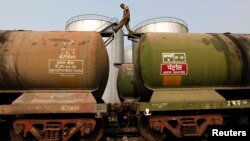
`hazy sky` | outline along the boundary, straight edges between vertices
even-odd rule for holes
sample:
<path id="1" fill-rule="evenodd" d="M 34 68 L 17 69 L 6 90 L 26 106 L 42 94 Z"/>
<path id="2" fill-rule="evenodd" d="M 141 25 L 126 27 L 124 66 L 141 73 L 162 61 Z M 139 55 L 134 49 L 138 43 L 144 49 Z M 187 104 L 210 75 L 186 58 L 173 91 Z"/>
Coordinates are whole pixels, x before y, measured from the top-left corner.
<path id="1" fill-rule="evenodd" d="M 120 3 L 125 3 L 130 7 L 131 13 L 131 18 L 130 25 L 132 28 L 138 23 L 151 18 L 160 17 L 175 17 L 183 20 L 189 25 L 189 32 L 194 33 L 202 33 L 206 32 L 213 33 L 221 33 L 225 32 L 240 33 L 250 33 L 250 0 L 0 0 L 0 30 L 8 30 L 19 29 L 39 31 L 64 31 L 66 21 L 72 17 L 84 14 L 97 14 L 107 16 L 113 18 L 115 17 L 121 19 L 122 15 L 122 11 L 119 7 Z"/>

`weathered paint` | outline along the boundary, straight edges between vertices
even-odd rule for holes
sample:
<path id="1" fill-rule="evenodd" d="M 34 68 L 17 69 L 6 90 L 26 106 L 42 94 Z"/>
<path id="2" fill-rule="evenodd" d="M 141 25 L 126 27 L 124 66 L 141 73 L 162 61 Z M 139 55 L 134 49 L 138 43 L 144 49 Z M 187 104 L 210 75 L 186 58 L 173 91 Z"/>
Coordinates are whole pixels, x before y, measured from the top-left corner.
<path id="1" fill-rule="evenodd" d="M 166 111 L 185 110 L 203 110 L 222 109 L 234 109 L 249 108 L 250 106 L 250 100 L 228 100 L 226 101 L 213 101 L 203 102 L 205 101 L 197 102 L 191 102 L 193 101 L 187 102 L 157 102 L 153 103 L 147 102 L 143 102 L 139 103 L 139 111 L 141 112 L 145 112 L 145 109 L 149 109 L 151 111 Z"/>
<path id="2" fill-rule="evenodd" d="M 165 102 L 203 102 L 208 102 L 212 101 L 214 102 L 223 101 L 221 102 L 225 101 L 225 98 L 223 97 L 218 93 L 214 90 L 204 89 L 191 89 L 193 90 L 186 89 L 182 88 L 184 89 L 174 90 L 154 90 L 153 94 L 151 98 L 150 102 L 155 103 L 160 102 L 158 103 Z"/>
<path id="3" fill-rule="evenodd" d="M 100 34 L 96 32 L 41 32 L 19 31 L 0 32 L 0 90 L 73 90 L 88 90 L 93 91 L 99 88 L 102 85 L 107 83 L 102 79 L 107 79 L 108 71 L 108 59 L 107 52 Z"/>
<path id="4" fill-rule="evenodd" d="M 135 75 L 141 75 L 144 85 L 151 89 L 159 88 L 178 87 L 183 87 L 218 86 L 233 86 L 242 84 L 242 69 L 244 65 L 244 61 L 237 45 L 233 41 L 223 34 L 187 34 L 175 33 L 177 34 L 169 33 L 147 33 L 142 36 L 139 47 L 138 58 L 135 62 L 135 69 L 139 69 L 139 74 Z M 161 65 L 166 63 L 168 67 L 171 64 L 172 72 L 167 72 L 166 74 L 162 74 Z M 166 83 L 166 77 L 163 76 L 180 76 L 181 78 L 172 79 L 173 82 Z M 186 64 L 186 69 L 184 69 L 182 64 Z M 246 43 L 245 45 L 250 45 Z"/>
<path id="5" fill-rule="evenodd" d="M 187 136 L 200 137 L 205 132 L 209 125 L 222 125 L 223 123 L 223 118 L 221 115 L 215 114 L 207 114 L 205 115 L 185 116 L 153 116 L 149 118 L 149 124 L 152 130 L 163 133 L 163 129 L 166 128 L 174 135 L 177 137 L 183 137 Z M 173 123 L 173 122 L 177 124 L 174 127 L 173 125 L 169 123 Z"/>
<path id="6" fill-rule="evenodd" d="M 96 103 L 96 101 L 90 92 L 86 92 L 84 93 L 24 93 L 13 102 L 11 103 L 14 104 L 61 104 L 68 104 L 72 103 L 76 104 L 87 103 Z"/>
<path id="7" fill-rule="evenodd" d="M 36 114 L 41 113 L 39 114 L 54 113 L 88 113 L 99 114 L 96 116 L 101 116 L 99 115 L 103 113 L 107 113 L 107 105 L 105 104 L 97 104 L 97 103 L 93 96 L 90 92 L 86 92 L 84 93 L 25 93 L 23 94 L 19 97 L 10 105 L 0 105 L 0 114 L 4 115 L 19 114 Z"/>
<path id="8" fill-rule="evenodd" d="M 96 116 L 99 116 L 103 113 L 107 113 L 107 105 L 105 104 L 87 103 L 83 103 L 73 104 L 75 103 L 69 104 L 63 104 L 59 103 L 53 104 L 49 103 L 51 104 L 20 104 L 4 105 L 0 105 L 0 114 L 3 115 L 9 115 L 28 114 L 50 114 L 69 113 L 91 113 L 96 114 L 94 113 L 100 114 Z"/>
<path id="9" fill-rule="evenodd" d="M 244 60 L 243 65 L 242 72 L 243 76 L 242 74 L 242 79 L 243 85 L 246 85 L 250 83 L 250 35 L 248 34 L 243 34 L 245 35 L 239 34 L 224 34 L 227 36 L 237 45 L 240 51 L 241 57 L 242 55 L 242 60 Z"/>
<path id="10" fill-rule="evenodd" d="M 38 140 L 58 140 L 67 141 L 78 131 L 79 131 L 81 136 L 87 135 L 91 133 L 94 129 L 96 125 L 96 123 L 95 119 L 89 118 L 85 118 L 83 119 L 56 119 L 58 120 L 52 119 L 46 119 L 42 120 L 32 119 L 28 119 L 16 120 L 13 124 L 13 128 L 15 132 L 16 133 L 11 136 L 12 140 L 16 140 L 14 136 L 22 136 L 26 137 L 28 133 L 30 133 Z M 37 126 L 44 127 L 42 128 L 37 128 Z M 19 139 L 22 140 L 24 139 Z"/>
<path id="11" fill-rule="evenodd" d="M 132 64 L 122 64 L 119 68 L 117 79 L 117 88 L 119 96 L 122 100 L 122 101 L 127 98 L 136 98 L 140 97 L 136 84 L 135 78 L 134 65 Z"/>

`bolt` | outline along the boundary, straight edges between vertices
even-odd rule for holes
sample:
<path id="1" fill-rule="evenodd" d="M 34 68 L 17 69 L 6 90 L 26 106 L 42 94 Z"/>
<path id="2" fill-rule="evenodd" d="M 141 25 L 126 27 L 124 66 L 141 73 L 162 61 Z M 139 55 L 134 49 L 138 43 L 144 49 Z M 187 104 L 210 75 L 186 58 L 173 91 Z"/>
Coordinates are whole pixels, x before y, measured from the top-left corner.
<path id="1" fill-rule="evenodd" d="M 21 135 L 21 134 L 24 130 L 24 125 L 20 124 L 18 124 L 15 129 L 15 134 L 17 135 Z"/>
<path id="2" fill-rule="evenodd" d="M 152 125 L 152 129 L 155 131 L 159 131 L 157 132 L 161 131 L 161 124 L 159 122 L 154 122 Z"/>
<path id="3" fill-rule="evenodd" d="M 86 126 L 84 129 L 84 133 L 86 134 L 90 134 L 91 132 L 91 127 L 90 126 Z"/>

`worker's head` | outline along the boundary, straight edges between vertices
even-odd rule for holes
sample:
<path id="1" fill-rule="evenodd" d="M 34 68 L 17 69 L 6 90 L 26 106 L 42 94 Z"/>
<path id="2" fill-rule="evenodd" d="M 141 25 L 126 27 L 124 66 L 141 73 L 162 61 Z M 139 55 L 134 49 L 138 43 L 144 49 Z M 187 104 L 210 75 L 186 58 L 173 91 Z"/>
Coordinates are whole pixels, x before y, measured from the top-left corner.
<path id="1" fill-rule="evenodd" d="M 121 2 L 120 6 L 123 10 L 125 6 L 123 3 L 122 4 Z"/>

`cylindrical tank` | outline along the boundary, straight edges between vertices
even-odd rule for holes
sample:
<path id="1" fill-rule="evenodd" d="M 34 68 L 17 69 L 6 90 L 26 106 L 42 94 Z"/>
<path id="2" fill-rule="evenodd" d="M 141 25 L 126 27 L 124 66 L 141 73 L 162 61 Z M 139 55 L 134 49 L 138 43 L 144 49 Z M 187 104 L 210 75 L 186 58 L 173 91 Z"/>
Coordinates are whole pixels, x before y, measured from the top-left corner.
<path id="1" fill-rule="evenodd" d="M 159 17 L 155 18 L 149 19 L 137 24 L 134 28 L 134 31 L 138 33 L 155 32 L 170 32 L 183 33 L 187 33 L 188 31 L 188 27 L 187 23 L 180 19 L 172 17 Z"/>
<path id="2" fill-rule="evenodd" d="M 23 31 L 0 31 L 0 89 L 3 90 L 74 90 L 82 90 L 95 91 L 108 79 L 103 80 L 108 74 L 108 55 L 101 36 L 96 32 L 45 32 Z"/>
<path id="3" fill-rule="evenodd" d="M 241 52 L 243 62 L 242 75 L 243 73 L 242 80 L 245 84 L 250 84 L 250 35 L 248 34 L 243 34 L 245 35 L 239 34 L 232 34 L 226 33 L 225 35 L 231 39 L 239 48 Z"/>
<path id="4" fill-rule="evenodd" d="M 137 33 L 141 33 L 154 32 L 154 33 L 159 32 L 185 33 L 189 32 L 188 31 L 188 27 L 186 23 L 182 20 L 177 18 L 169 17 L 161 17 L 157 18 L 153 18 L 148 20 L 146 20 L 138 24 L 134 27 L 134 31 Z M 136 72 L 140 70 L 140 68 L 136 68 L 135 71 L 135 77 L 136 83 L 133 84 L 135 84 L 137 88 L 137 92 L 132 92 L 141 95 L 140 101 L 146 101 L 151 97 L 152 91 L 145 88 L 142 81 L 140 80 L 142 79 L 140 75 L 138 74 L 141 72 Z M 139 39 L 138 42 L 134 42 L 133 41 L 131 51 L 132 49 L 131 60 L 133 61 L 128 63 L 133 63 L 139 61 L 137 60 L 139 53 L 139 43 L 138 45 Z M 130 92 L 126 92 L 126 95 L 132 95 L 127 93 L 129 93 Z M 128 57 L 125 59 L 129 61 Z M 121 79 L 123 78 L 118 78 L 118 80 Z M 126 91 L 126 89 L 122 89 L 125 91 Z M 133 66 L 136 67 L 138 66 Z"/>
<path id="5" fill-rule="evenodd" d="M 119 64 L 123 63 L 124 59 L 123 57 L 124 53 L 124 49 L 123 44 L 124 41 L 123 36 L 123 32 L 124 31 L 120 30 L 115 34 L 113 41 L 106 46 L 108 52 L 109 62 L 109 71 L 108 80 L 103 96 L 103 100 L 108 103 L 116 103 L 120 102 L 117 92 L 116 81 L 118 72 L 118 68 L 115 67 L 114 64 Z M 111 26 L 114 22 L 118 22 L 118 19 L 114 18 L 107 17 L 102 15 L 88 14 L 84 15 L 75 16 L 67 21 L 65 30 L 68 31 L 86 31 L 109 32 L 113 32 Z M 107 40 L 107 37 L 104 37 L 103 40 Z"/>
<path id="6" fill-rule="evenodd" d="M 159 32 L 176 33 L 188 33 L 188 27 L 187 23 L 180 19 L 172 17 L 157 17 L 159 18 L 154 18 L 143 21 L 142 22 L 137 24 L 134 28 L 134 31 L 137 33 L 141 33 L 154 32 L 158 33 Z M 137 59 L 138 43 L 134 42 L 133 42 L 132 47 L 133 48 L 132 52 L 132 56 L 134 57 L 132 59 L 134 62 L 136 57 Z"/>
<path id="7" fill-rule="evenodd" d="M 234 41 L 224 34 L 196 34 L 174 33 L 145 33 L 141 39 L 139 45 L 139 54 L 136 62 L 134 62 L 136 70 L 138 68 L 144 85 L 151 90 L 160 88 L 179 87 L 207 87 L 214 86 L 218 87 L 229 86 L 240 86 L 243 84 L 249 83 L 249 70 L 250 40 L 249 35 L 238 35 L 234 37 L 241 37 L 241 41 L 238 43 Z M 240 42 L 243 46 L 238 46 Z M 242 77 L 248 77 L 244 79 L 244 81 Z M 246 49 L 241 49 L 243 47 Z"/>
<path id="8" fill-rule="evenodd" d="M 110 25 L 110 23 L 117 22 L 117 20 L 116 18 L 112 18 L 101 15 L 93 14 L 83 14 L 85 15 L 80 15 L 70 18 L 66 23 L 66 25 L 65 30 L 68 31 L 102 31 L 102 30 Z"/>
<path id="9" fill-rule="evenodd" d="M 126 46 L 124 49 L 124 63 L 128 64 L 126 63 L 132 63 L 132 46 Z"/>
<path id="10" fill-rule="evenodd" d="M 119 95 L 121 101 L 123 101 L 127 98 L 129 98 L 131 101 L 132 99 L 134 100 L 139 98 L 141 96 L 138 94 L 138 90 L 136 86 L 135 76 L 134 69 L 134 65 L 132 64 L 122 64 L 120 67 L 118 74 L 117 85 L 117 87 Z"/>

